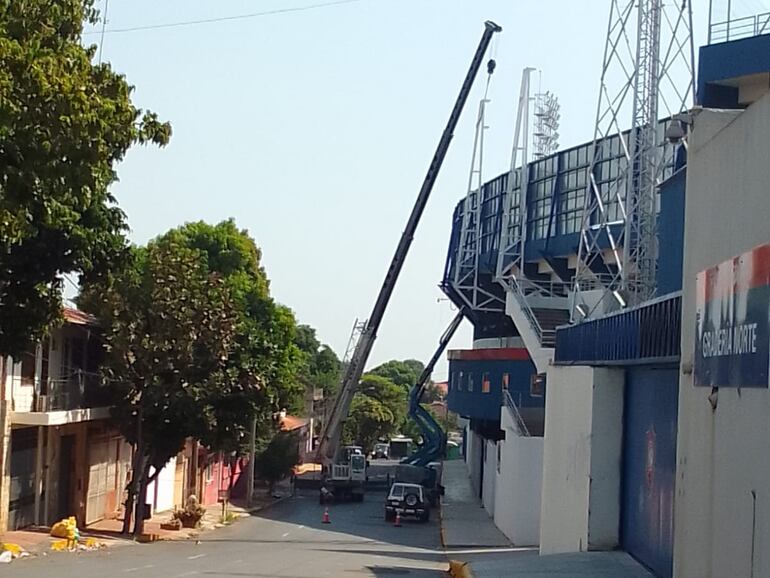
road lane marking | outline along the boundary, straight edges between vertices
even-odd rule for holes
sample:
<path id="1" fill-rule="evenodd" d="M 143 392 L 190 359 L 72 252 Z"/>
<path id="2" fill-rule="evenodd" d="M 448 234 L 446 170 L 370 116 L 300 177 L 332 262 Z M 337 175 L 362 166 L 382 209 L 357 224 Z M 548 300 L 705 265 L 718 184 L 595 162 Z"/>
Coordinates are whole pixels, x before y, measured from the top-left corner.
<path id="1" fill-rule="evenodd" d="M 199 573 L 196 571 L 190 571 L 178 575 L 177 574 L 178 578 L 180 578 L 188 576 L 196 575 Z"/>
<path id="2" fill-rule="evenodd" d="M 206 554 L 200 554 L 198 555 L 190 556 L 189 555 L 188 560 L 193 560 L 201 558 L 206 556 Z"/>
<path id="3" fill-rule="evenodd" d="M 290 532 L 287 532 L 281 535 L 283 536 L 281 537 L 285 538 L 289 536 L 290 534 Z"/>
<path id="4" fill-rule="evenodd" d="M 147 569 L 152 568 L 155 566 L 153 565 L 145 565 L 145 566 L 133 568 L 129 568 L 124 570 L 125 573 L 135 572 L 135 571 Z"/>

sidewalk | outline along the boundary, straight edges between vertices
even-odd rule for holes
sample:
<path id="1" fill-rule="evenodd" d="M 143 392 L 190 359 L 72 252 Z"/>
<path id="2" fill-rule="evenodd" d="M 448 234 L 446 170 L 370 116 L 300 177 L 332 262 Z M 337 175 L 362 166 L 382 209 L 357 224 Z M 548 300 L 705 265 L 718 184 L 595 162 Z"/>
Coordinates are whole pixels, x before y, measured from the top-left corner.
<path id="1" fill-rule="evenodd" d="M 472 488 L 465 464 L 463 460 L 444 461 L 443 470 L 443 484 L 445 488 L 445 494 L 442 500 L 442 539 L 444 548 L 510 547 L 511 543 L 495 525 L 493 520 L 481 505 Z"/>
<path id="2" fill-rule="evenodd" d="M 465 463 L 461 460 L 444 461 L 443 470 L 443 483 L 446 491 L 442 504 L 442 542 L 449 557 L 460 562 L 467 562 L 466 566 L 454 565 L 452 576 L 460 577 L 491 578 L 514 577 L 527 578 L 653 578 L 651 574 L 625 552 L 588 552 L 540 556 L 537 548 L 517 548 L 495 527 L 493 520 L 481 505 L 472 488 Z"/>
<path id="3" fill-rule="evenodd" d="M 225 526 L 222 519 L 222 504 L 206 505 L 206 511 L 199 528 L 192 529 L 170 530 L 161 529 L 160 525 L 172 519 L 172 511 L 158 512 L 150 519 L 145 521 L 145 535 L 153 535 L 153 540 L 186 540 L 198 537 L 201 533 Z M 61 539 L 49 536 L 50 528 L 42 527 L 6 532 L 0 536 L 0 543 L 10 543 L 19 545 L 24 550 L 32 554 L 37 554 L 50 551 L 52 543 Z M 133 536 L 121 534 L 123 517 L 98 521 L 81 530 L 81 539 L 94 538 L 105 547 L 133 544 Z M 290 496 L 292 491 L 288 480 L 276 485 L 273 494 L 280 497 L 274 497 L 261 488 L 255 492 L 252 508 L 247 508 L 241 501 L 229 503 L 228 510 L 232 522 L 239 518 L 261 510 Z"/>

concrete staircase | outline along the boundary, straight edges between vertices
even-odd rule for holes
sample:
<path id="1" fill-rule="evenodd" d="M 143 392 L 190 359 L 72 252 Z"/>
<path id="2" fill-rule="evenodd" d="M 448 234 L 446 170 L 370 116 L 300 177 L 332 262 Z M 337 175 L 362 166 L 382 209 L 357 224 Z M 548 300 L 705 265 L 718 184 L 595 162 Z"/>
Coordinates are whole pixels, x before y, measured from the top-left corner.
<path id="1" fill-rule="evenodd" d="M 555 345 L 555 335 L 557 327 L 568 324 L 570 320 L 570 314 L 567 309 L 533 308 L 532 311 L 540 327 L 542 336 L 540 344 L 544 347 L 553 348 Z"/>
<path id="2" fill-rule="evenodd" d="M 510 286 L 510 290 L 506 291 L 506 312 L 512 319 L 520 333 L 522 338 L 539 373 L 545 373 L 553 358 L 553 352 L 555 345 L 556 327 L 569 323 L 570 317 L 567 307 L 567 298 L 550 296 L 547 289 L 526 280 L 519 281 L 513 280 Z"/>

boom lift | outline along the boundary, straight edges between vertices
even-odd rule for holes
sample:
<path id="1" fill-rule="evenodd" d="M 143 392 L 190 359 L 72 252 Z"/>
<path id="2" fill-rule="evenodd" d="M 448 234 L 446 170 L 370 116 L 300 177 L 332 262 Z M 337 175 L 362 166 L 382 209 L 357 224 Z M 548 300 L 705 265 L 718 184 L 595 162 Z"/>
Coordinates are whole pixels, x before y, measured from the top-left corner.
<path id="1" fill-rule="evenodd" d="M 402 460 L 403 464 L 414 466 L 423 467 L 443 457 L 446 449 L 446 435 L 440 425 L 428 411 L 421 406 L 421 400 L 427 383 L 438 360 L 464 318 L 464 311 L 460 310 L 442 335 L 436 350 L 416 382 L 410 391 L 408 416 L 417 424 L 421 431 L 423 442 L 416 452 Z"/>
<path id="2" fill-rule="evenodd" d="M 439 495 L 443 494 L 437 470 L 429 465 L 439 460 L 444 456 L 446 448 L 446 435 L 441 426 L 435 419 L 420 403 L 428 381 L 438 360 L 464 318 L 464 310 L 461 309 L 454 318 L 440 338 L 438 346 L 436 350 L 416 382 L 410 391 L 408 416 L 420 427 L 423 442 L 413 454 L 403 459 L 396 469 L 395 478 L 397 482 L 415 483 L 423 486 L 432 506 L 437 504 Z"/>
<path id="3" fill-rule="evenodd" d="M 470 92 L 473 83 L 493 35 L 503 29 L 496 24 L 487 20 L 485 29 L 461 88 L 418 195 L 387 272 L 371 314 L 360 336 L 325 424 L 319 442 L 317 457 L 323 467 L 324 487 L 335 496 L 345 495 L 357 500 L 362 500 L 366 473 L 359 468 L 362 455 L 348 451 L 341 452 L 339 447 L 343 426 L 348 414 L 352 400 L 371 351 L 387 306 L 411 245 L 417 227 L 444 160 L 455 129 Z"/>

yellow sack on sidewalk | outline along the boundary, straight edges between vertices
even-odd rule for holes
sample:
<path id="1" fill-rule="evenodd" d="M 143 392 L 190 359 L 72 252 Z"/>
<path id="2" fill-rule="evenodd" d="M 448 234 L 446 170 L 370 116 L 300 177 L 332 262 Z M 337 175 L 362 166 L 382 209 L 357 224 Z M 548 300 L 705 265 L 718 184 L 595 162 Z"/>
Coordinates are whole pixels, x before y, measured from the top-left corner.
<path id="1" fill-rule="evenodd" d="M 71 517 L 61 520 L 52 526 L 50 535 L 54 537 L 70 540 L 75 540 L 79 534 L 75 517 Z"/>

